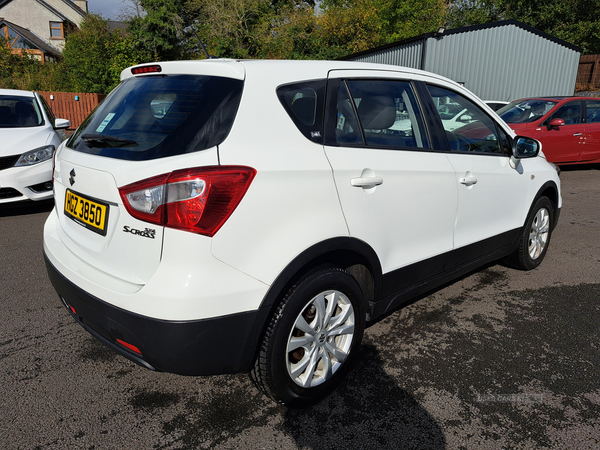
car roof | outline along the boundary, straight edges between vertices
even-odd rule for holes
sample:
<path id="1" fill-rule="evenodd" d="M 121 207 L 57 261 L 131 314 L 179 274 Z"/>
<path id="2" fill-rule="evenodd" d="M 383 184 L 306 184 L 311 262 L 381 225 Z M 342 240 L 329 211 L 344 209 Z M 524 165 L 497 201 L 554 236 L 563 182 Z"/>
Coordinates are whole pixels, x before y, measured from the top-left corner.
<path id="1" fill-rule="evenodd" d="M 34 97 L 34 92 L 30 91 L 23 90 L 5 89 L 0 89 L 0 95 L 20 96 L 25 97 Z"/>
<path id="2" fill-rule="evenodd" d="M 518 102 L 530 100 L 547 100 L 556 101 L 575 100 L 579 99 L 580 100 L 584 100 L 587 98 L 597 98 L 595 97 L 573 96 L 544 96 L 540 97 L 527 97 L 516 100 L 510 103 L 517 102 Z"/>
<path id="3" fill-rule="evenodd" d="M 161 73 L 174 74 L 200 74 L 229 77 L 242 80 L 248 77 L 262 77 L 276 83 L 282 83 L 287 81 L 326 78 L 332 70 L 364 70 L 383 71 L 399 73 L 405 73 L 412 76 L 418 75 L 460 86 L 459 84 L 443 76 L 420 70 L 401 66 L 350 61 L 296 60 L 253 60 L 219 59 L 205 59 L 203 60 L 158 62 L 142 64 L 125 69 L 121 74 L 121 80 L 134 76 L 131 71 L 135 68 L 156 65 L 161 66 Z"/>

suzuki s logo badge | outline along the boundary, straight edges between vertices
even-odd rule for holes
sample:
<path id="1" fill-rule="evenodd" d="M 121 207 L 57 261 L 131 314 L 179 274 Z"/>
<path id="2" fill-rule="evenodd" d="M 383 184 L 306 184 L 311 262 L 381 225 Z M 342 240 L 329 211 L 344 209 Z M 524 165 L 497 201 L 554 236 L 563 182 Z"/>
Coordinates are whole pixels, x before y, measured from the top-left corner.
<path id="1" fill-rule="evenodd" d="M 71 187 L 75 182 L 75 178 L 76 174 L 73 168 L 70 173 L 70 177 L 69 180 Z"/>

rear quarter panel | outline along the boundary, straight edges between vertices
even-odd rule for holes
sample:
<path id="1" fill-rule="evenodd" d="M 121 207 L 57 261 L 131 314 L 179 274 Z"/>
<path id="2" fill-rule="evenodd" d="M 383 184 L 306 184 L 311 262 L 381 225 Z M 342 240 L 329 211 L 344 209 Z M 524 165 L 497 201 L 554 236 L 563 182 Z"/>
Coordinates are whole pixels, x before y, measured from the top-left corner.
<path id="1" fill-rule="evenodd" d="M 330 166 L 321 145 L 310 141 L 300 133 L 285 111 L 276 94 L 277 82 L 263 80 L 249 70 L 239 111 L 230 135 L 219 148 L 220 164 L 245 165 L 256 168 L 257 174 L 244 198 L 231 217 L 213 238 L 212 251 L 215 257 L 269 285 L 293 258 L 312 245 L 331 237 L 348 236 L 348 231 L 341 209 Z"/>

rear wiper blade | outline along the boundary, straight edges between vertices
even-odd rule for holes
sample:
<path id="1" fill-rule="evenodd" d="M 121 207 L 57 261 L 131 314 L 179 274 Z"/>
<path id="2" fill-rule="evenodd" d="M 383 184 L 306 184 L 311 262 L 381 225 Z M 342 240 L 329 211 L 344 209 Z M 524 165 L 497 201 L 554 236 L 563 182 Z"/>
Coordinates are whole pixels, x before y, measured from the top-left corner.
<path id="1" fill-rule="evenodd" d="M 126 146 L 139 145 L 136 141 L 115 136 L 106 135 L 93 133 L 94 134 L 85 134 L 80 137 L 85 141 L 87 145 L 92 146 L 98 147 L 107 146 L 113 147 L 122 146 Z"/>

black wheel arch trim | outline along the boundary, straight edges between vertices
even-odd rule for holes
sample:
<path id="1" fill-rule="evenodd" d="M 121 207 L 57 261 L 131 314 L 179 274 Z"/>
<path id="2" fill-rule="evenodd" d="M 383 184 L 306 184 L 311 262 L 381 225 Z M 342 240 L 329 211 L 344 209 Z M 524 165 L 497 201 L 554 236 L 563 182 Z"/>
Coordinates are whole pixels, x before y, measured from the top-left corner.
<path id="1" fill-rule="evenodd" d="M 539 189 L 532 201 L 527 214 L 525 217 L 523 225 L 525 225 L 526 222 L 531 213 L 532 209 L 539 198 L 543 196 L 547 196 L 554 206 L 553 217 L 552 230 L 556 227 L 560 214 L 561 210 L 558 203 L 559 195 L 559 191 L 558 187 L 554 181 L 546 181 Z M 554 195 L 548 197 L 547 193 L 550 189 Z"/>
<path id="2" fill-rule="evenodd" d="M 249 339 L 246 344 L 246 350 L 253 353 L 255 358 L 260 349 L 261 340 L 269 323 L 271 316 L 275 311 L 279 300 L 291 287 L 296 280 L 310 270 L 320 265 L 333 264 L 345 269 L 356 264 L 362 264 L 366 266 L 372 276 L 373 284 L 373 298 L 380 298 L 383 287 L 383 280 L 381 264 L 377 255 L 370 245 L 359 239 L 350 237 L 335 237 L 320 242 L 310 247 L 301 253 L 288 264 L 271 285 L 261 304 L 251 335 L 256 341 Z"/>
<path id="3" fill-rule="evenodd" d="M 322 241 L 308 248 L 291 261 L 275 280 L 263 300 L 260 308 L 273 306 L 281 295 L 289 288 L 297 278 L 312 268 L 324 264 L 332 264 L 337 265 L 345 269 L 357 263 L 361 263 L 367 266 L 373 278 L 375 298 L 380 295 L 382 287 L 382 269 L 378 256 L 371 246 L 359 239 L 350 237 L 337 237 Z"/>

